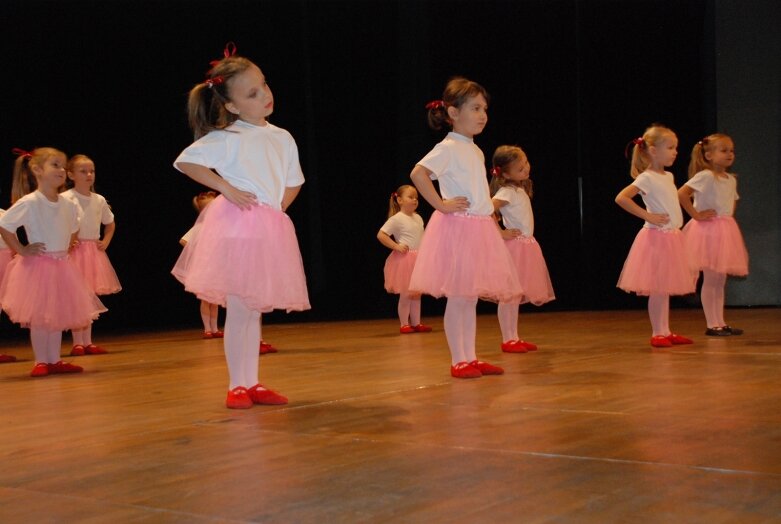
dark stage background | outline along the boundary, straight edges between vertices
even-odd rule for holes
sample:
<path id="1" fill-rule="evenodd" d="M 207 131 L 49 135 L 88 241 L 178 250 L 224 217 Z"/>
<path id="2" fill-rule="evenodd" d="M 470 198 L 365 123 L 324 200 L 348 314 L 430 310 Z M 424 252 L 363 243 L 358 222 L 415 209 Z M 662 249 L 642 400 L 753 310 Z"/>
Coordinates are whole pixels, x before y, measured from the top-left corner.
<path id="1" fill-rule="evenodd" d="M 125 288 L 119 295 L 104 297 L 109 310 L 95 328 L 138 330 L 200 325 L 196 300 L 168 273 L 180 251 L 178 240 L 197 217 L 189 202 L 202 188 L 172 168 L 173 158 L 193 140 L 184 118 L 186 95 L 229 41 L 264 70 L 275 96 L 276 108 L 271 120 L 295 136 L 307 182 L 289 212 L 297 228 L 313 306 L 310 312 L 295 314 L 273 313 L 264 318 L 272 322 L 395 316 L 396 297 L 384 293 L 381 268 L 388 252 L 374 237 L 385 219 L 389 194 L 407 178 L 412 166 L 443 136 L 427 129 L 423 104 L 440 96 L 447 78 L 461 74 L 482 83 L 492 95 L 487 130 L 475 140 L 489 159 L 496 145 L 516 142 L 527 151 L 534 169 L 536 234 L 546 256 L 558 300 L 542 309 L 645 308 L 645 301 L 614 288 L 624 257 L 641 223 L 615 206 L 613 196 L 631 181 L 623 146 L 656 120 L 676 130 L 681 146 L 674 170 L 678 184 L 684 183 L 690 145 L 715 127 L 714 61 L 712 1 L 357 1 L 134 1 L 5 1 L 0 8 L 0 37 L 5 59 L 0 155 L 5 166 L 0 185 L 0 206 L 8 207 L 13 147 L 56 146 L 69 154 L 86 153 L 97 162 L 97 191 L 107 197 L 116 215 L 117 232 L 108 252 Z M 423 317 L 440 314 L 445 302 L 426 298 Z M 418 212 L 427 220 L 431 210 L 424 202 Z M 480 311 L 493 311 L 493 304 L 483 304 Z M 13 331 L 5 318 L 2 329 Z"/>

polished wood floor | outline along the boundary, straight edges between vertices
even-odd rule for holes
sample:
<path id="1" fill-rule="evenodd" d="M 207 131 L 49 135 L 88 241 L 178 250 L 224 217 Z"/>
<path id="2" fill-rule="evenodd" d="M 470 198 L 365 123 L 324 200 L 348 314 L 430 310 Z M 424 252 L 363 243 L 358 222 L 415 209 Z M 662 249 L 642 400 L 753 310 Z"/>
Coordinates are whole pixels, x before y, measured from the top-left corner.
<path id="1" fill-rule="evenodd" d="M 431 334 L 399 335 L 394 320 L 266 325 L 263 336 L 281 349 L 279 353 L 261 357 L 261 381 L 290 397 L 290 404 L 234 411 L 223 408 L 227 378 L 220 340 L 201 340 L 196 330 L 99 338 L 111 354 L 73 358 L 87 370 L 83 374 L 30 379 L 31 350 L 21 342 L 0 347 L 24 361 L 0 365 L 2 412 L 0 436 L 0 522 L 176 523 L 239 522 L 299 523 L 362 522 L 657 522 L 748 523 L 781 522 L 781 309 L 728 310 L 729 323 L 747 330 L 744 336 L 720 339 L 702 337 L 703 321 L 699 310 L 672 310 L 673 330 L 696 337 L 696 344 L 667 351 L 650 351 L 648 319 L 643 311 L 521 314 L 523 337 L 540 344 L 539 352 L 519 355 L 500 353 L 498 327 L 494 316 L 478 317 L 479 356 L 505 367 L 506 375 L 469 380 L 451 379 L 441 319 L 425 319 L 436 329 Z"/>

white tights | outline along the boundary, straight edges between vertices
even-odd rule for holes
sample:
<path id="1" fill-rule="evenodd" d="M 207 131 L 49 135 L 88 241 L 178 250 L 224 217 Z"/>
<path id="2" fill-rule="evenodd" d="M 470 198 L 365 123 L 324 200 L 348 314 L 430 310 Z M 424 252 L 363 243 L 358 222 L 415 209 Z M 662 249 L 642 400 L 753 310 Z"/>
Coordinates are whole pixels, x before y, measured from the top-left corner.
<path id="1" fill-rule="evenodd" d="M 60 359 L 60 354 L 62 338 L 62 331 L 48 331 L 42 328 L 30 327 L 30 336 L 36 363 L 57 363 Z"/>
<path id="2" fill-rule="evenodd" d="M 79 330 L 75 329 L 71 330 L 73 341 L 73 346 L 78 345 L 87 346 L 92 344 L 92 340 L 91 336 L 92 330 L 92 324 L 89 324 L 86 328 Z"/>
<path id="3" fill-rule="evenodd" d="M 706 322 L 708 328 L 717 328 L 725 326 L 724 315 L 724 293 L 727 275 L 723 273 L 719 273 L 705 269 L 703 272 L 703 281 L 701 289 L 701 300 Z"/>
<path id="4" fill-rule="evenodd" d="M 502 341 L 505 342 L 519 340 L 518 327 L 519 303 L 500 303 L 497 310 L 497 314 L 502 335 Z"/>
<path id="5" fill-rule="evenodd" d="M 218 305 L 210 303 L 204 300 L 200 300 L 200 313 L 204 329 L 204 332 L 218 332 Z"/>
<path id="6" fill-rule="evenodd" d="M 651 294 L 648 299 L 648 312 L 652 327 L 652 336 L 668 336 L 671 332 L 669 326 L 669 295 L 655 294 Z"/>
<path id="7" fill-rule="evenodd" d="M 414 297 L 406 294 L 400 294 L 398 304 L 398 314 L 401 325 L 405 325 L 416 326 L 420 324 L 421 316 L 421 297 L 419 296 Z"/>
<path id="8" fill-rule="evenodd" d="M 465 361 L 470 362 L 476 359 L 475 345 L 476 341 L 476 310 L 477 298 L 457 297 L 448 297 L 444 317 L 444 328 L 450 351 L 453 365 Z"/>
<path id="9" fill-rule="evenodd" d="M 258 383 L 260 328 L 260 313 L 248 308 L 238 296 L 228 295 L 227 300 L 224 342 L 224 347 L 229 375 L 229 389 L 241 386 L 248 388 Z"/>

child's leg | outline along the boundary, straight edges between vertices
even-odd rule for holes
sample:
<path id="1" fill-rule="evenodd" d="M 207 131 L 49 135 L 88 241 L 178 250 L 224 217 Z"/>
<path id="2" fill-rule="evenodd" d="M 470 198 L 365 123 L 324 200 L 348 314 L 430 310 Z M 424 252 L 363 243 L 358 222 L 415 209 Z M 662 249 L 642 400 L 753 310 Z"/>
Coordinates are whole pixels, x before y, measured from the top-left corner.
<path id="1" fill-rule="evenodd" d="M 87 327 L 82 330 L 82 334 L 83 344 L 86 346 L 92 345 L 92 335 L 91 337 L 92 329 L 92 323 L 90 323 Z"/>
<path id="2" fill-rule="evenodd" d="M 477 360 L 476 353 L 476 310 L 477 298 L 472 299 L 465 299 L 462 329 L 465 360 L 471 362 Z"/>
<path id="3" fill-rule="evenodd" d="M 51 363 L 55 363 L 60 361 L 60 356 L 62 340 L 62 331 L 48 331 L 47 350 L 47 358 L 46 362 Z"/>
<path id="4" fill-rule="evenodd" d="M 474 353 L 476 317 L 476 299 L 460 297 L 448 297 L 444 317 L 444 328 L 451 354 L 452 365 L 462 362 L 474 360 Z"/>
<path id="5" fill-rule="evenodd" d="M 218 326 L 218 317 L 219 307 L 217 304 L 213 304 L 209 303 L 209 327 L 208 331 L 215 333 L 219 331 Z"/>
<path id="6" fill-rule="evenodd" d="M 200 300 L 200 314 L 202 321 L 204 332 L 212 332 L 210 319 L 211 315 L 211 304 L 204 300 Z"/>
<path id="7" fill-rule="evenodd" d="M 401 326 L 410 325 L 417 325 L 415 324 L 410 324 L 411 304 L 410 305 L 411 300 L 409 295 L 400 292 L 399 297 L 397 311 Z"/>
<path id="8" fill-rule="evenodd" d="M 411 326 L 419 326 L 421 323 L 421 296 L 413 297 L 409 296 L 409 317 Z"/>
<path id="9" fill-rule="evenodd" d="M 701 291 L 701 298 L 703 309 L 706 319 L 707 328 L 718 328 L 726 325 L 723 317 L 724 303 L 724 292 L 726 281 L 726 274 L 720 273 L 705 269 L 703 272 L 703 281 Z"/>
<path id="10" fill-rule="evenodd" d="M 501 303 L 498 305 L 497 314 L 502 335 L 502 341 L 505 342 L 519 340 L 517 325 L 518 323 L 519 303 Z"/>
<path id="11" fill-rule="evenodd" d="M 39 363 L 55 363 L 58 359 L 49 362 L 49 332 L 43 329 L 30 326 L 30 335 L 35 361 Z"/>
<path id="12" fill-rule="evenodd" d="M 258 349 L 259 343 L 259 323 L 258 314 L 249 309 L 237 296 L 229 295 L 227 299 L 224 345 L 227 364 L 229 373 L 230 389 L 241 386 L 249 388 L 257 382 Z M 253 377 L 253 372 L 255 377 L 248 381 L 248 377 Z"/>
<path id="13" fill-rule="evenodd" d="M 75 346 L 79 345 L 84 346 L 86 345 L 84 335 L 84 330 L 71 329 L 73 341 L 73 345 Z"/>
<path id="14" fill-rule="evenodd" d="M 649 316 L 652 326 L 652 336 L 666 336 L 670 334 L 669 323 L 669 295 L 653 294 L 648 297 L 648 310 Z"/>

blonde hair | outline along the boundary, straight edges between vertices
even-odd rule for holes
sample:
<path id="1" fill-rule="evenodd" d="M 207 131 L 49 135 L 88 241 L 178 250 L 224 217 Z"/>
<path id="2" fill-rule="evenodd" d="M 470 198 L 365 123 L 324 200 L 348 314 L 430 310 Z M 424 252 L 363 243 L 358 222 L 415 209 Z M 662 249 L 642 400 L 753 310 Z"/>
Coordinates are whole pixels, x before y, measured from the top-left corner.
<path id="1" fill-rule="evenodd" d="M 646 129 L 642 136 L 631 141 L 628 145 L 633 144 L 630 171 L 630 176 L 634 179 L 650 165 L 650 158 L 648 154 L 648 148 L 656 146 L 666 139 L 676 136 L 674 132 L 666 126 L 659 124 L 653 124 Z"/>
<path id="2" fill-rule="evenodd" d="M 12 178 L 11 201 L 12 205 L 21 198 L 37 189 L 37 181 L 33 172 L 31 166 L 42 166 L 51 156 L 61 156 L 67 160 L 65 153 L 57 149 L 49 147 L 36 148 L 29 152 L 22 152 L 15 162 Z"/>
<path id="3" fill-rule="evenodd" d="M 214 191 L 205 191 L 207 192 L 202 192 L 195 196 L 192 201 L 193 206 L 198 213 L 202 212 L 204 208 L 212 202 L 218 195 L 218 193 Z"/>
<path id="4" fill-rule="evenodd" d="M 692 178 L 697 173 L 706 169 L 712 169 L 712 164 L 705 156 L 705 154 L 711 152 L 719 141 L 728 140 L 734 144 L 734 142 L 730 136 L 722 133 L 715 133 L 705 137 L 694 145 L 692 149 L 690 161 L 688 168 L 688 178 Z"/>
<path id="5" fill-rule="evenodd" d="M 401 210 L 400 205 L 397 199 L 404 195 L 405 192 L 411 189 L 416 191 L 415 187 L 409 184 L 405 184 L 398 187 L 391 195 L 389 200 L 389 204 L 388 217 L 389 218 L 396 214 Z"/>
<path id="6" fill-rule="evenodd" d="M 89 157 L 83 154 L 76 154 L 70 158 L 67 162 L 66 166 L 66 170 L 68 173 L 72 172 L 76 164 L 82 162 L 92 162 L 94 166 L 94 161 Z M 66 177 L 66 181 L 65 183 L 67 188 L 71 188 L 75 186 L 73 182 L 70 177 Z M 94 192 L 94 182 L 89 188 L 91 192 Z"/>
<path id="7" fill-rule="evenodd" d="M 442 100 L 433 101 L 427 104 L 428 114 L 428 124 L 432 129 L 439 130 L 445 126 L 452 127 L 452 123 L 447 113 L 447 108 L 451 106 L 459 108 L 470 98 L 482 95 L 488 103 L 490 97 L 484 87 L 477 83 L 462 77 L 454 77 L 449 80 L 444 90 Z"/>
<path id="8" fill-rule="evenodd" d="M 504 145 L 497 147 L 492 158 L 493 169 L 491 171 L 490 191 L 492 196 L 502 187 L 509 185 L 521 187 L 531 199 L 533 195 L 533 181 L 529 178 L 518 181 L 512 181 L 504 176 L 505 171 L 513 162 L 518 161 L 524 158 L 528 158 L 522 148 L 516 145 Z"/>

